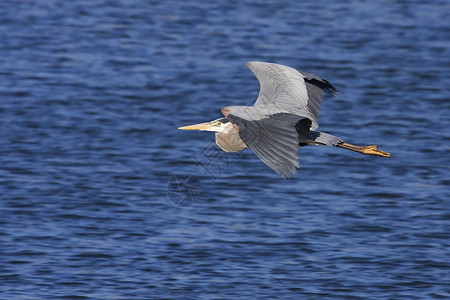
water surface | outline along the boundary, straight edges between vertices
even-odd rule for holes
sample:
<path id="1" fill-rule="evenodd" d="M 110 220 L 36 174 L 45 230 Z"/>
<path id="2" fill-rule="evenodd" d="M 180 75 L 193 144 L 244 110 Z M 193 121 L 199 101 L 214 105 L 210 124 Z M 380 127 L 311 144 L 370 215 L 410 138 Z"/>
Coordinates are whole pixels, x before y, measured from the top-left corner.
<path id="1" fill-rule="evenodd" d="M 0 6 L 0 152 L 0 297 L 7 299 L 450 299 L 449 148 L 449 6 L 446 1 L 229 1 L 98 1 L 1 1 Z M 339 91 L 338 97 L 325 99 L 320 115 L 320 129 L 356 144 L 376 144 L 393 155 L 391 159 L 363 156 L 339 148 L 309 147 L 299 150 L 301 168 L 295 178 L 285 181 L 248 150 L 232 155 L 217 150 L 212 133 L 179 131 L 176 127 L 217 119 L 223 106 L 253 104 L 260 85 L 243 63 L 251 59 L 285 64 L 315 73 L 329 80 Z"/>

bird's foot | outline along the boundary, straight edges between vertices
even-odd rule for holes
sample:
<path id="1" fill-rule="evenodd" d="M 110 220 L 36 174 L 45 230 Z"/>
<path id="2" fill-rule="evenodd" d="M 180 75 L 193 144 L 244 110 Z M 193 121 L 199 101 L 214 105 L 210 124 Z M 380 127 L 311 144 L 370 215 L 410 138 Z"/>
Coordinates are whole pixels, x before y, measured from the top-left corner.
<path id="1" fill-rule="evenodd" d="M 372 155 L 386 157 L 391 157 L 391 154 L 387 152 L 379 150 L 376 145 L 372 145 L 363 147 L 362 146 L 361 153 L 369 155 Z"/>

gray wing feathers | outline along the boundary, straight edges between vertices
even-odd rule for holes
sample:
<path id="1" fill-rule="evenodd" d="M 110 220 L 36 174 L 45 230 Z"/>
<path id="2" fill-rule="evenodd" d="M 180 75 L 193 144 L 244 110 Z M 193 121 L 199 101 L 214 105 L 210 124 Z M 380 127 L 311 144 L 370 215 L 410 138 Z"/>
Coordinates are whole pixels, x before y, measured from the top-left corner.
<path id="1" fill-rule="evenodd" d="M 307 92 L 302 75 L 294 69 L 286 66 L 271 63 L 259 62 L 247 62 L 246 65 L 256 76 L 260 84 L 260 91 L 254 107 L 261 105 L 268 105 L 286 109 L 286 112 L 295 112 L 293 110 L 300 108 L 306 109 L 307 99 Z"/>
<path id="2" fill-rule="evenodd" d="M 290 122 L 284 121 L 278 118 L 268 118 L 257 121 L 248 121 L 239 117 L 230 114 L 228 117 L 231 121 L 239 126 L 239 135 L 244 142 L 248 145 L 263 162 L 279 174 L 284 178 L 290 177 L 297 172 L 296 169 L 300 167 L 298 160 L 298 135 L 294 126 Z"/>
<path id="3" fill-rule="evenodd" d="M 317 127 L 318 114 L 322 101 L 324 90 L 331 94 L 335 95 L 336 89 L 327 81 L 314 74 L 298 70 L 285 66 L 277 64 L 261 62 L 247 62 L 246 64 L 255 75 L 260 83 L 260 91 L 254 107 L 265 106 L 271 106 L 279 112 L 284 112 L 298 114 L 305 111 L 313 115 L 313 130 Z"/>
<path id="4" fill-rule="evenodd" d="M 257 78 L 260 84 L 260 91 L 254 107 L 247 107 L 233 106 L 224 108 L 227 112 L 226 117 L 239 128 L 239 136 L 246 145 L 251 148 L 260 159 L 284 178 L 290 177 L 297 172 L 296 168 L 301 167 L 298 161 L 299 135 L 295 126 L 301 119 L 307 119 L 311 121 L 303 138 L 306 142 L 312 142 L 318 144 L 328 144 L 333 145 L 342 141 L 336 137 L 318 132 L 310 136 L 306 135 L 310 128 L 314 130 L 318 127 L 317 122 L 318 115 L 324 91 L 331 93 L 337 91 L 327 81 L 313 74 L 299 71 L 289 67 L 272 63 L 258 62 L 248 62 L 247 65 Z"/>
<path id="5" fill-rule="evenodd" d="M 298 70 L 299 73 L 303 76 L 307 91 L 308 97 L 308 104 L 307 104 L 317 121 L 320 107 L 323 100 L 324 91 L 325 91 L 334 96 L 337 95 L 337 90 L 327 81 L 312 73 L 309 73 L 304 71 Z"/>

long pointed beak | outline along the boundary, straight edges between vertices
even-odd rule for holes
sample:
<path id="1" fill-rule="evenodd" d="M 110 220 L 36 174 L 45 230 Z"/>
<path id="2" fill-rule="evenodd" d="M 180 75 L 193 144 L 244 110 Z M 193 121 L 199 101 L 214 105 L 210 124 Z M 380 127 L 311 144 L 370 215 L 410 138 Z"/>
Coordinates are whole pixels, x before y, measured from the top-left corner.
<path id="1" fill-rule="evenodd" d="M 207 123 L 203 123 L 191 125 L 179 127 L 178 129 L 185 130 L 208 130 L 212 128 L 213 124 L 209 123 L 211 122 L 205 122 Z"/>

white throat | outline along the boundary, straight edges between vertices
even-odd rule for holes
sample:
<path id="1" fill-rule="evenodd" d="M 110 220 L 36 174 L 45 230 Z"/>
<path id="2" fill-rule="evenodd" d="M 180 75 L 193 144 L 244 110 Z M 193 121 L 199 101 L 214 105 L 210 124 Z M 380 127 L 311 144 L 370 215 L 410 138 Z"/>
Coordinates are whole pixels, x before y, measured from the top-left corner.
<path id="1" fill-rule="evenodd" d="M 222 133 L 228 133 L 232 130 L 236 130 L 231 122 L 226 122 L 228 123 L 222 123 L 222 125 L 218 127 L 216 127 L 214 131 Z"/>

